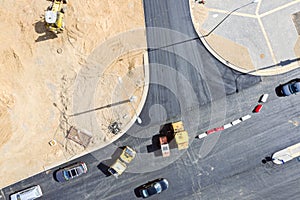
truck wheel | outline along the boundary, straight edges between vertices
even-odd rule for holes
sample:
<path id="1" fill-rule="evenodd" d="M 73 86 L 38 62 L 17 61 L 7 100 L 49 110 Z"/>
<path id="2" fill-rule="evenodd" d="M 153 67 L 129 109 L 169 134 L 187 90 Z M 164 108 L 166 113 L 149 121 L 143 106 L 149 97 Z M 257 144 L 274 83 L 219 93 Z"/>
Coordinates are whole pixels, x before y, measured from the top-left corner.
<path id="1" fill-rule="evenodd" d="M 68 3 L 68 0 L 63 0 L 63 3 L 66 4 Z"/>

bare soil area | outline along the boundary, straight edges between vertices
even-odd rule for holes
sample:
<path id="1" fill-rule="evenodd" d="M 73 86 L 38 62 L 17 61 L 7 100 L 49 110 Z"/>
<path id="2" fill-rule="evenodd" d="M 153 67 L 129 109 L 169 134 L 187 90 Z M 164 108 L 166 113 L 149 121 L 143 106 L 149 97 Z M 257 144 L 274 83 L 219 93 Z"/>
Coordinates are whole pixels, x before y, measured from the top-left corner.
<path id="1" fill-rule="evenodd" d="M 64 162 L 87 150 L 73 141 L 66 140 L 64 129 L 66 124 L 62 124 L 64 113 L 73 113 L 72 106 L 72 87 L 81 68 L 85 67 L 86 60 L 94 49 L 109 38 L 123 32 L 138 28 L 145 28 L 142 0 L 89 0 L 83 1 L 73 0 L 68 3 L 65 20 L 66 26 L 65 31 L 57 36 L 46 31 L 43 19 L 44 12 L 51 2 L 46 0 L 38 1 L 18 1 L 2 0 L 0 6 L 0 24 L 2 28 L 0 34 L 0 133 L 1 137 L 0 142 L 0 189 L 27 177 L 45 170 L 50 166 Z M 119 114 L 122 124 L 126 124 L 135 114 L 134 108 L 138 105 L 143 89 L 144 73 L 142 67 L 135 67 L 143 65 L 143 51 L 130 52 L 109 65 L 99 83 L 102 87 L 98 87 L 96 92 L 97 100 L 96 105 L 106 105 L 112 102 L 105 99 L 111 95 L 111 87 L 118 87 L 118 77 L 122 78 L 125 88 L 130 92 L 123 92 L 119 100 L 131 98 L 127 94 L 136 96 L 135 102 L 126 102 L 122 105 L 124 112 Z M 106 130 L 106 134 L 93 137 L 90 144 L 94 148 L 107 144 L 115 136 Z M 112 118 L 110 109 L 104 109 L 97 114 L 99 123 L 105 127 L 109 124 L 108 120 Z M 57 141 L 56 145 L 50 147 L 49 143 L 53 138 Z M 132 85 L 125 80 L 134 79 L 136 84 Z M 116 76 L 107 75 L 112 73 Z M 72 119 L 68 122 L 72 124 Z"/>

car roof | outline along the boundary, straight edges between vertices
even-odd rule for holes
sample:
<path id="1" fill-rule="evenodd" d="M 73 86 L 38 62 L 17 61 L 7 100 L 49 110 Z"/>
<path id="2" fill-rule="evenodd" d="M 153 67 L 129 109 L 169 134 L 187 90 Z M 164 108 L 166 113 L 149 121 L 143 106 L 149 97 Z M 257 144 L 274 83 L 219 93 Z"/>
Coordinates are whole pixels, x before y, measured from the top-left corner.
<path id="1" fill-rule="evenodd" d="M 33 187 L 20 191 L 16 193 L 11 196 L 11 199 L 19 199 L 18 196 L 19 196 L 21 200 L 26 199 L 31 199 L 36 198 L 42 196 L 42 192 L 40 188 L 40 186 L 33 186 Z"/>

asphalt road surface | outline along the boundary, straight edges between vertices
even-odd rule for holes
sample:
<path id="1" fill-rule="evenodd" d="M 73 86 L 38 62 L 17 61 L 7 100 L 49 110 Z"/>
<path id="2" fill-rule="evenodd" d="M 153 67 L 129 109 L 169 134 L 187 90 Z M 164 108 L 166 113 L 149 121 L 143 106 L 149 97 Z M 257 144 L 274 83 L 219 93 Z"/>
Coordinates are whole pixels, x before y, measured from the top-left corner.
<path id="1" fill-rule="evenodd" d="M 9 194 L 35 184 L 41 185 L 44 195 L 42 199 L 97 199 L 126 200 L 137 199 L 136 188 L 148 181 L 163 177 L 169 180 L 170 186 L 168 190 L 150 199 L 271 199 L 300 199 L 299 185 L 300 181 L 300 164 L 297 160 L 293 160 L 281 166 L 275 166 L 270 163 L 262 164 L 261 159 L 281 149 L 300 141 L 299 129 L 300 111 L 298 104 L 300 97 L 296 95 L 284 98 L 277 96 L 274 89 L 279 84 L 300 76 L 300 71 L 296 70 L 283 75 L 261 78 L 240 74 L 223 66 L 207 52 L 196 37 L 190 22 L 187 1 L 176 1 L 176 5 L 172 1 L 160 0 L 145 0 L 144 5 L 145 9 L 149 50 L 150 72 L 150 87 L 146 104 L 140 116 L 143 121 L 142 125 L 136 124 L 123 136 L 116 142 L 104 148 L 78 159 L 87 163 L 89 169 L 88 173 L 67 183 L 62 184 L 57 182 L 53 179 L 53 173 L 57 168 L 32 177 L 1 190 L 2 199 L 8 198 Z M 190 148 L 186 151 L 179 151 L 175 148 L 171 148 L 171 156 L 167 158 L 162 158 L 156 144 L 161 124 L 182 119 L 190 137 Z M 107 175 L 106 170 L 117 147 L 129 145 L 135 148 L 138 153 L 136 158 L 129 166 L 126 173 L 122 174 L 119 179 Z M 197 134 L 232 121 L 250 113 L 252 118 L 224 131 L 215 133 L 201 140 L 194 138 Z M 256 114 L 251 113 L 262 93 L 269 93 L 270 95 L 261 112 Z M 158 31 L 149 27 L 164 27 L 163 31 Z"/>

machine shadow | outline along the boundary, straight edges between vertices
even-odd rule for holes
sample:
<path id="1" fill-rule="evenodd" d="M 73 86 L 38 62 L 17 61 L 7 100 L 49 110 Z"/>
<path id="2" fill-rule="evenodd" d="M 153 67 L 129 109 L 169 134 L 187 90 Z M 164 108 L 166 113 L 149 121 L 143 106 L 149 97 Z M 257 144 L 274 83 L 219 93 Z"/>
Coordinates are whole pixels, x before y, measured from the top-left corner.
<path id="1" fill-rule="evenodd" d="M 45 22 L 43 21 L 39 21 L 34 24 L 34 25 L 36 33 L 40 34 L 44 34 L 43 35 L 39 35 L 39 37 L 34 41 L 37 42 L 45 41 L 47 40 L 57 38 L 57 35 L 55 33 L 48 31 L 45 25 Z"/>

